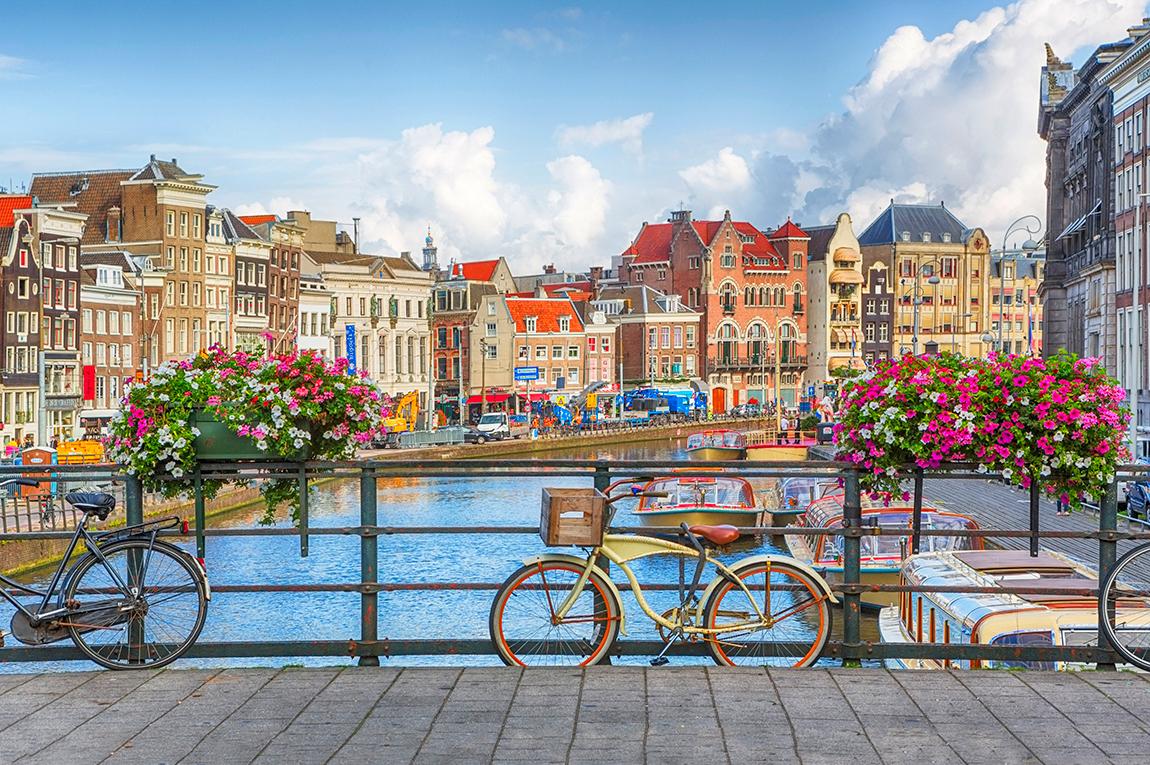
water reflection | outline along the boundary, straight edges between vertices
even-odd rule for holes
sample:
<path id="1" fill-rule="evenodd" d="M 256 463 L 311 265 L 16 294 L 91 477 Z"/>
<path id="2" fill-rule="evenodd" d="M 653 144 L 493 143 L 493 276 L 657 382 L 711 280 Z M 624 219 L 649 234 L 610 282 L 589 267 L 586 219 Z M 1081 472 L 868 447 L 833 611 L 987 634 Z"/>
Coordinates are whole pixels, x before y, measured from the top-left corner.
<path id="1" fill-rule="evenodd" d="M 492 474 L 482 478 L 388 478 L 378 480 L 379 524 L 399 526 L 538 526 L 541 490 L 546 486 L 587 486 L 586 477 L 511 477 Z M 358 593 L 294 593 L 244 594 L 222 593 L 214 597 L 201 641 L 294 640 L 349 640 L 359 635 Z M 379 538 L 379 578 L 381 582 L 501 582 L 526 558 L 547 551 L 537 534 L 430 535 L 404 534 Z M 207 565 L 213 586 L 233 584 L 359 583 L 359 538 L 351 536 L 311 536 L 309 558 L 300 558 L 298 539 L 290 537 L 217 537 L 207 539 Z M 379 594 L 380 638 L 487 638 L 488 614 L 494 591 L 403 591 Z M 312 490 L 311 526 L 357 526 L 359 519 L 358 481 L 344 480 L 327 483 Z M 686 459 L 682 441 L 555 452 L 548 458 L 649 459 Z M 669 559 L 639 560 L 632 565 L 641 582 L 675 582 L 679 575 L 677 562 Z M 348 659 L 289 659 L 181 660 L 180 666 L 260 665 L 347 663 Z M 624 592 L 630 638 L 655 639 L 655 630 L 629 594 Z M 406 664 L 497 664 L 495 657 L 453 656 L 444 658 L 404 657 L 391 661 Z M 728 561 L 759 553 L 786 553 L 779 539 L 751 542 L 723 559 Z M 213 527 L 252 526 L 259 514 L 255 508 L 213 520 Z M 670 609 L 678 600 L 674 592 L 648 592 L 648 601 L 658 610 Z M 34 665 L 3 665 L 0 671 L 34 671 Z M 630 506 L 621 504 L 618 521 L 625 525 Z M 644 663 L 646 658 L 633 656 L 622 663 Z M 91 666 L 77 661 L 66 668 L 87 669 Z M 675 658 L 677 664 L 710 660 Z M 6 624 L 10 610 L 0 615 Z M 869 639 L 877 639 L 871 624 Z"/>

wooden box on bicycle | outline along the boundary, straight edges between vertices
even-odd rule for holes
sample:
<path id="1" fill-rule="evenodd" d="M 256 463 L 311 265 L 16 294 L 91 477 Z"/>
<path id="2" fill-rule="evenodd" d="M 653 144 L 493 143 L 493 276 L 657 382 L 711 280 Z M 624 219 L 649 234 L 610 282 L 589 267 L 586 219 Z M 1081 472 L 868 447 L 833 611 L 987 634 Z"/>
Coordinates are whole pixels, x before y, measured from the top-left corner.
<path id="1" fill-rule="evenodd" d="M 604 513 L 606 506 L 606 496 L 595 488 L 544 488 L 543 492 L 540 525 L 540 536 L 547 546 L 595 546 L 602 543 L 604 534 Z"/>

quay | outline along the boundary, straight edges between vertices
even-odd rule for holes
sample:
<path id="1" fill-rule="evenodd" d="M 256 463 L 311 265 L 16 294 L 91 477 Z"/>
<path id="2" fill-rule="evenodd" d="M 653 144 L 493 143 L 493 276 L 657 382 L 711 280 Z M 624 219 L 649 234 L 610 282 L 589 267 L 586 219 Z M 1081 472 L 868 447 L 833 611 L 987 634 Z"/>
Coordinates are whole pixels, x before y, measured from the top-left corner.
<path id="1" fill-rule="evenodd" d="M 1150 748 L 1150 678 L 1129 672 L 888 671 L 877 669 L 754 670 L 711 667 L 606 667 L 583 670 L 519 670 L 507 668 L 337 668 L 333 667 L 0 675 L 0 763 L 60 762 L 72 765 L 296 763 L 576 763 L 580 765 L 640 763 L 824 763 L 879 764 L 1029 763 L 1142 765 Z"/>

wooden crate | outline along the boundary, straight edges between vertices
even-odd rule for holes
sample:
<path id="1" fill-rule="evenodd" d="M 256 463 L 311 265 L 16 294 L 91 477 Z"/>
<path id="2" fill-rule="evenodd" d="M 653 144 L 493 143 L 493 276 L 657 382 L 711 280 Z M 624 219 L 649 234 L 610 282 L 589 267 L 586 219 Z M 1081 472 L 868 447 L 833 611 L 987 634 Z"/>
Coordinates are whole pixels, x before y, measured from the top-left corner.
<path id="1" fill-rule="evenodd" d="M 595 488 L 545 488 L 543 492 L 540 525 L 540 536 L 547 546 L 595 546 L 602 543 L 604 532 L 604 512 L 606 505 L 606 496 Z"/>

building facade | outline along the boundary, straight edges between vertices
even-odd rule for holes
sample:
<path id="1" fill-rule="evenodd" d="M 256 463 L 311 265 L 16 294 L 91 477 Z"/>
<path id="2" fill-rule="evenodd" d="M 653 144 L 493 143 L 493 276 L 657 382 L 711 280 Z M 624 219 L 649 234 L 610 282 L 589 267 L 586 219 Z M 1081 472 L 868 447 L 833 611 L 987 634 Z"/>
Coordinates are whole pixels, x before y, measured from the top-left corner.
<path id="1" fill-rule="evenodd" d="M 1046 268 L 1045 252 L 1032 253 L 1019 250 L 993 254 L 991 261 L 991 276 L 993 283 L 988 325 L 998 347 L 1002 348 L 1008 353 L 1027 356 L 1042 355 L 1044 347 L 1043 324 L 1044 304 L 1040 294 Z"/>
<path id="2" fill-rule="evenodd" d="M 285 353 L 293 348 L 300 329 L 298 324 L 299 318 L 301 262 L 305 229 L 290 219 L 282 220 L 273 215 L 244 216 L 240 219 L 251 228 L 265 241 L 271 244 L 268 267 L 268 332 L 271 336 L 268 340 L 269 350 L 275 353 Z"/>
<path id="3" fill-rule="evenodd" d="M 700 376 L 704 378 L 714 412 L 722 412 L 753 397 L 765 402 L 779 398 L 784 406 L 795 406 L 801 396 L 803 375 L 806 365 L 806 249 L 810 237 L 791 221 L 776 231 L 766 234 L 748 222 L 733 221 L 728 211 L 721 221 L 693 221 L 689 210 L 674 212 L 666 224 L 644 224 L 634 242 L 621 254 L 620 279 L 623 284 L 649 286 L 667 294 L 678 295 L 687 307 L 698 310 L 702 314 L 703 342 L 708 351 Z"/>
<path id="4" fill-rule="evenodd" d="M 0 195 L 0 313 L 3 323 L 0 327 L 0 440 L 0 446 L 7 452 L 36 439 L 38 434 L 39 407 L 39 374 L 41 287 L 40 250 L 34 246 L 30 216 L 15 212 L 31 209 L 33 200 L 31 196 L 15 195 Z"/>
<path id="5" fill-rule="evenodd" d="M 1130 39 L 1098 47 L 1079 70 L 1057 58 L 1047 46 L 1047 62 L 1041 74 L 1039 133 L 1046 142 L 1047 230 L 1046 269 L 1040 289 L 1040 301 L 1046 305 L 1043 326 L 1047 354 L 1064 348 L 1080 356 L 1100 357 L 1107 370 L 1117 371 L 1118 320 L 1115 308 L 1116 278 L 1116 255 L 1120 247 L 1124 265 L 1134 236 L 1128 231 L 1118 240 L 1114 229 L 1116 189 L 1125 203 L 1126 167 L 1114 183 L 1107 163 L 1112 156 L 1117 162 L 1116 141 L 1120 136 L 1125 149 L 1125 129 L 1115 131 L 1113 94 L 1100 75 L 1132 45 Z"/>
<path id="6" fill-rule="evenodd" d="M 301 351 L 313 351 L 326 358 L 334 358 L 331 317 L 333 312 L 332 297 L 323 278 L 319 265 L 304 251 L 301 255 L 301 269 L 299 299 L 298 346 Z"/>
<path id="7" fill-rule="evenodd" d="M 118 410 L 125 384 L 143 372 L 138 358 L 141 297 L 122 255 L 108 257 L 85 254 L 81 256 L 81 318 L 80 325 L 82 393 L 83 407 L 79 413 L 81 431 L 86 438 L 98 438 L 105 434 L 113 414 Z"/>
<path id="8" fill-rule="evenodd" d="M 884 344 L 875 341 L 872 352 L 894 357 L 909 353 L 923 354 L 931 342 L 939 349 L 971 356 L 985 356 L 994 346 L 983 337 L 988 330 L 991 291 L 989 239 L 980 228 L 970 229 L 943 205 L 896 204 L 892 202 L 859 237 L 864 274 L 873 274 L 875 263 L 883 263 L 893 297 L 893 330 L 890 343 Z M 864 301 L 864 324 L 869 321 Z M 876 334 L 880 325 L 876 319 Z"/>
<path id="9" fill-rule="evenodd" d="M 807 381 L 821 396 L 832 381 L 833 370 L 864 368 L 867 358 L 863 345 L 867 336 L 877 337 L 877 329 L 872 321 L 869 327 L 864 327 L 864 277 L 859 243 L 848 214 L 842 212 L 833 225 L 805 228 L 810 237 L 808 264 L 809 315 L 807 319 L 808 349 Z"/>
<path id="10" fill-rule="evenodd" d="M 649 383 L 663 388 L 696 380 L 703 366 L 704 353 L 701 311 L 686 307 L 678 295 L 666 295 L 646 285 L 606 287 L 592 304 L 619 326 L 614 351 L 617 362 L 621 361 L 622 380 L 633 387 Z"/>
<path id="11" fill-rule="evenodd" d="M 483 296 L 471 327 L 471 342 L 475 351 L 470 356 L 471 399 L 485 389 L 489 395 L 505 394 L 516 397 L 515 406 L 524 411 L 529 394 L 533 400 L 546 393 L 576 395 L 587 385 L 583 373 L 586 344 L 586 335 L 582 318 L 572 301 L 561 298 L 525 298 L 495 294 Z M 515 381 L 514 372 L 516 366 L 537 368 L 539 378 L 529 381 Z"/>

